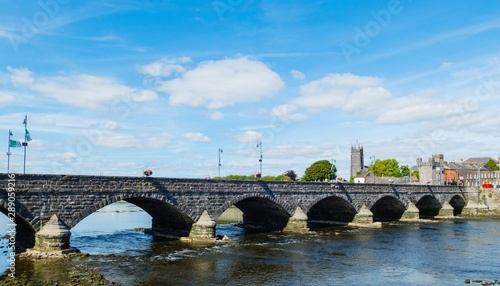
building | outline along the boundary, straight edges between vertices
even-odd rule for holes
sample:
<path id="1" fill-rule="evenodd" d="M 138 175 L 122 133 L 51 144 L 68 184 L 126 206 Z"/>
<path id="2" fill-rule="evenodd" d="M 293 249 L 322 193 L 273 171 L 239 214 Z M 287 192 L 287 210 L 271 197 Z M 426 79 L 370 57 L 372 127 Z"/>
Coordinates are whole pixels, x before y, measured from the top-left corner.
<path id="1" fill-rule="evenodd" d="M 366 169 L 360 173 L 354 176 L 354 183 L 375 183 L 375 177 L 374 173 Z"/>
<path id="2" fill-rule="evenodd" d="M 427 162 L 423 162 L 422 158 L 417 158 L 417 165 L 419 173 L 419 183 L 421 184 L 444 185 L 444 154 L 435 154 L 430 157 Z"/>
<path id="3" fill-rule="evenodd" d="M 363 146 L 357 142 L 356 143 L 355 145 L 351 145 L 351 165 L 350 176 L 351 178 L 355 178 L 358 172 L 363 170 L 364 168 L 364 161 Z"/>
<path id="4" fill-rule="evenodd" d="M 480 158 L 472 158 L 458 163 L 456 162 L 444 162 L 445 174 L 445 184 L 453 184 L 453 179 L 455 179 L 456 183 L 460 185 L 469 186 L 481 186 L 484 184 L 491 184 L 495 186 L 500 186 L 500 170 L 495 170 L 484 165 L 490 158 L 486 158 L 486 160 L 477 160 Z"/>
<path id="5" fill-rule="evenodd" d="M 417 159 L 417 165 L 420 177 L 419 184 L 447 185 L 481 186 L 484 184 L 491 184 L 494 186 L 500 186 L 500 171 L 485 166 L 486 162 L 493 158 L 485 157 L 471 158 L 465 161 L 457 162 L 445 162 L 443 154 L 434 154 L 426 163 L 420 158 Z"/>

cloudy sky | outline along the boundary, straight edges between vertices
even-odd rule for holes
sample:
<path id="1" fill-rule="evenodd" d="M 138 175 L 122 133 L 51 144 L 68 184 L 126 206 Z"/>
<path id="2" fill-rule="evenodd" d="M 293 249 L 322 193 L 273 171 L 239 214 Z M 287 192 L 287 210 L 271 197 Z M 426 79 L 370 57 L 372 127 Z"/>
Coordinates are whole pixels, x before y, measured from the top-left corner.
<path id="1" fill-rule="evenodd" d="M 263 175 L 278 175 L 291 168 L 300 176 L 316 160 L 335 160 L 340 176 L 349 177 L 350 148 L 356 141 L 364 145 L 365 165 L 370 164 L 370 157 L 381 159 L 395 158 L 402 164 L 414 165 L 417 157 L 426 158 L 442 152 L 449 161 L 478 156 L 498 157 L 500 94 L 500 4 L 494 1 L 413 1 L 409 0 L 359 1 L 269 1 L 247 0 L 177 1 L 92 0 L 86 1 L 51 0 L 29 1 L 0 0 L 0 130 L 6 144 L 10 128 L 14 134 L 13 139 L 24 140 L 23 117 L 28 115 L 28 128 L 33 139 L 27 149 L 26 173 L 110 175 L 140 176 L 143 168 L 150 167 L 156 176 L 200 178 L 217 175 L 219 148 L 223 149 L 221 175 L 254 173 L 259 170 L 259 141 L 263 148 Z M 21 148 L 11 149 L 11 171 L 23 172 L 23 153 Z M 2 152 L 1 173 L 7 170 L 7 156 Z"/>

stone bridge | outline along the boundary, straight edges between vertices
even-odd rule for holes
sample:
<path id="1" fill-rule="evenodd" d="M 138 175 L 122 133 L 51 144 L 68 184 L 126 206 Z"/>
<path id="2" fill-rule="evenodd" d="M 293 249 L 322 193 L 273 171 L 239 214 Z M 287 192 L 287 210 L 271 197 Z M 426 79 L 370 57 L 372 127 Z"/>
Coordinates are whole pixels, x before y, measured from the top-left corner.
<path id="1" fill-rule="evenodd" d="M 478 212 L 478 190 L 459 186 L 355 184 L 301 182 L 236 181 L 168 178 L 64 175 L 38 175 L 0 174 L 0 211 L 15 221 L 16 227 L 16 243 L 19 249 L 32 248 L 43 250 L 58 250 L 69 249 L 70 229 L 92 213 L 107 205 L 123 200 L 138 206 L 152 216 L 151 230 L 155 236 L 176 239 L 187 237 L 191 239 L 215 238 L 215 222 L 222 213 L 232 206 L 239 208 L 243 213 L 244 220 L 242 226 L 251 231 L 278 231 L 305 232 L 318 227 L 334 225 L 370 225 L 376 222 L 473 215 Z"/>

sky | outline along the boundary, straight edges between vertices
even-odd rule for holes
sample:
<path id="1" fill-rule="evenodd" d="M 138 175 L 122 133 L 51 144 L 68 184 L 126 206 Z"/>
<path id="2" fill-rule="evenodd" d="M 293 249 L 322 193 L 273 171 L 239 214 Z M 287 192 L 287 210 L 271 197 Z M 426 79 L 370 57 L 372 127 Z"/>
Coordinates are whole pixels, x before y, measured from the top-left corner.
<path id="1" fill-rule="evenodd" d="M 0 172 L 7 172 L 8 131 L 12 130 L 13 140 L 24 141 L 23 118 L 28 117 L 27 127 L 32 138 L 27 148 L 26 173 L 131 176 L 141 176 L 143 169 L 150 168 L 156 177 L 202 178 L 218 176 L 220 159 L 220 175 L 250 175 L 259 171 L 260 145 L 262 149 L 262 174 L 277 176 L 291 169 L 301 176 L 310 165 L 320 159 L 334 162 L 340 176 L 349 177 L 351 145 L 363 144 L 365 166 L 375 159 L 397 159 L 401 165 L 415 165 L 417 157 L 426 160 L 434 154 L 444 154 L 445 161 L 458 161 L 472 157 L 498 157 L 500 92 L 500 2 L 483 0 L 473 1 L 388 0 L 380 1 L 273 1 L 244 0 L 176 1 L 95 0 L 83 1 L 56 0 L 22 1 L 0 0 L 0 131 L 5 143 L 0 162 Z M 24 172 L 22 148 L 11 148 L 10 172 Z"/>

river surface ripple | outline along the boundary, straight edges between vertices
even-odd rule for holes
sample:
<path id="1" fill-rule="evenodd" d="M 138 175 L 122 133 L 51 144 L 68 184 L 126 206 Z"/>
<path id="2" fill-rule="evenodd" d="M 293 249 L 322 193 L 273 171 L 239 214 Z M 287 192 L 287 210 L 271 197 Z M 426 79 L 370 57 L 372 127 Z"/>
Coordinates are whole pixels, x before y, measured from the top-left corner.
<path id="1" fill-rule="evenodd" d="M 20 260 L 16 262 L 16 275 L 23 274 L 33 278 L 46 280 L 63 279 L 71 267 L 84 267 L 94 269 L 111 281 L 124 285 L 465 285 L 465 279 L 493 281 L 500 280 L 500 220 L 481 220 L 457 219 L 435 222 L 394 223 L 384 224 L 382 229 L 335 228 L 303 235 L 295 235 L 279 233 L 246 234 L 241 229 L 228 225 L 217 226 L 217 234 L 228 235 L 232 240 L 228 243 L 212 245 L 194 245 L 177 242 L 155 242 L 150 235 L 132 230 L 139 227 L 151 227 L 151 217 L 134 205 L 117 203 L 104 208 L 90 216 L 72 229 L 71 245 L 91 254 L 87 258 L 75 257 L 51 267 L 50 262 L 33 262 Z M 1 245 L 0 267 L 6 268 L 5 240 Z"/>

